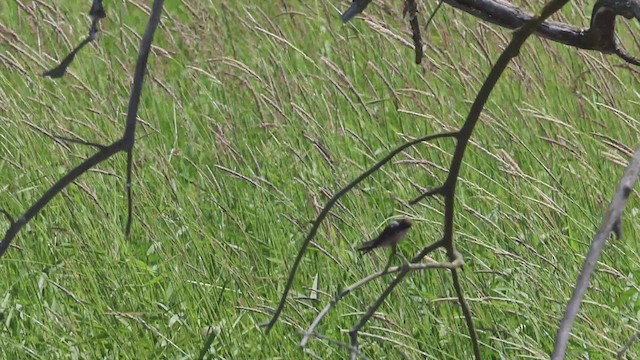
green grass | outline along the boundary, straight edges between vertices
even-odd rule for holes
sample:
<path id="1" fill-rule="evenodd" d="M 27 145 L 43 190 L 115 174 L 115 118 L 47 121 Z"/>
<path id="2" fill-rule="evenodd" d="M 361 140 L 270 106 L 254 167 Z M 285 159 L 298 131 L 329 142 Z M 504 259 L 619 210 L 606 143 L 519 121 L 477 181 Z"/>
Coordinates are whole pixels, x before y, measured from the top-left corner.
<path id="1" fill-rule="evenodd" d="M 283 317 L 268 337 L 259 327 L 277 303 L 299 245 L 328 197 L 405 140 L 460 126 L 479 87 L 511 34 L 445 6 L 425 36 L 428 47 L 423 66 L 414 65 L 407 24 L 401 18 L 401 2 L 376 2 L 366 11 L 371 23 L 358 19 L 343 27 L 338 16 L 348 2 L 256 2 L 210 1 L 166 2 L 166 15 L 156 35 L 141 104 L 134 181 L 135 216 L 132 235 L 125 239 L 126 203 L 124 188 L 125 157 L 121 155 L 101 165 L 58 196 L 21 232 L 0 264 L 0 355 L 7 359 L 107 358 L 112 359 L 193 358 L 200 352 L 209 331 L 217 333 L 209 351 L 212 359 L 312 358 L 299 348 L 300 334 L 337 290 L 384 266 L 386 253 L 362 257 L 353 250 L 391 216 L 409 215 L 416 223 L 400 250 L 408 256 L 440 236 L 442 207 L 438 200 L 428 200 L 412 208 L 404 205 L 424 188 L 443 181 L 453 145 L 450 140 L 419 146 L 403 153 L 342 200 L 322 227 L 303 261 Z M 530 40 L 494 90 L 465 157 L 457 196 L 456 243 L 466 262 L 462 280 L 479 332 L 483 354 L 486 359 L 545 358 L 551 351 L 557 325 L 591 239 L 629 155 L 638 142 L 638 71 L 619 66 L 620 59 L 578 50 L 534 38 Z M 148 3 L 105 2 L 107 15 L 99 41 L 81 52 L 65 78 L 55 81 L 37 76 L 53 65 L 87 34 L 89 1 L 54 1 L 48 7 L 11 1 L 0 6 L 0 123 L 0 206 L 17 217 L 59 177 L 94 150 L 52 141 L 46 132 L 106 143 L 121 136 L 140 35 L 146 23 Z M 394 292 L 364 329 L 360 347 L 369 358 L 468 359 L 473 354 L 448 272 L 435 270 L 412 275 Z M 623 221 L 624 238 L 607 246 L 576 324 L 568 358 L 607 359 L 639 329 L 638 236 L 638 200 L 632 196 Z M 328 337 L 349 341 L 345 333 L 390 280 L 384 278 L 349 296 L 317 328 Z M 346 358 L 346 350 L 316 339 L 308 350 L 321 358 Z M 580 2 L 562 12 L 573 24 L 585 24 L 591 6 Z M 303 300 L 317 275 L 322 293 L 318 302 Z M 624 34 L 638 33 L 638 23 L 631 23 Z M 628 354 L 633 359 L 640 353 L 635 345 Z"/>

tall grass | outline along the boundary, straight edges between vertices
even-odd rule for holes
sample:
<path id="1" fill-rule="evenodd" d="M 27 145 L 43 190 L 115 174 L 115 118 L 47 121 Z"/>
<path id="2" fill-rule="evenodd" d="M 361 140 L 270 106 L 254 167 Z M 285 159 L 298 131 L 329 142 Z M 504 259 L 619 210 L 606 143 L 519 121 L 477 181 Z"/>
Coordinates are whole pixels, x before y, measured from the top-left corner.
<path id="1" fill-rule="evenodd" d="M 412 208 L 405 203 L 427 187 L 442 182 L 453 146 L 448 140 L 407 151 L 339 203 L 304 261 L 283 319 L 267 337 L 258 326 L 276 304 L 297 247 L 310 223 L 331 194 L 404 140 L 460 126 L 483 79 L 511 33 L 477 21 L 470 16 L 445 7 L 424 37 L 428 46 L 423 66 L 415 66 L 401 1 L 373 2 L 363 18 L 342 26 L 338 14 L 347 2 L 246 2 L 210 1 L 169 2 L 156 39 L 141 103 L 134 186 L 135 216 L 131 238 L 125 238 L 124 156 L 109 162 L 82 178 L 47 207 L 18 238 L 0 264 L 0 353 L 2 358 L 194 358 L 212 330 L 216 335 L 210 349 L 211 359 L 307 358 L 298 345 L 300 334 L 334 292 L 385 265 L 386 253 L 361 258 L 353 249 L 392 217 L 404 214 L 416 222 L 400 249 L 407 257 L 439 237 L 442 207 L 436 199 Z M 465 259 L 464 284 L 486 358 L 544 358 L 550 352 L 557 325 L 591 237 L 638 136 L 638 70 L 620 66 L 620 60 L 532 38 L 498 84 L 484 112 L 463 166 L 458 192 L 456 242 Z M 52 141 L 46 134 L 72 136 L 105 143 L 121 135 L 139 38 L 147 18 L 147 2 L 109 2 L 100 40 L 79 55 L 65 78 L 55 81 L 37 76 L 66 54 L 86 34 L 88 1 L 0 4 L 0 206 L 17 215 L 71 166 L 93 150 Z M 432 271 L 414 275 L 398 288 L 363 332 L 362 350 L 371 358 L 466 359 L 472 350 L 447 272 Z M 609 358 L 638 328 L 638 202 L 632 197 L 623 224 L 624 240 L 612 242 L 602 258 L 574 332 L 568 358 Z M 347 298 L 317 329 L 327 336 L 347 341 L 345 332 L 385 286 L 384 279 Z M 307 352 L 322 358 L 344 358 L 347 352 L 330 343 L 315 340 Z M 566 22 L 586 24 L 591 4 L 578 2 L 563 12 Z M 628 25 L 623 42 L 632 44 L 639 25 Z M 319 300 L 307 300 L 317 276 Z M 629 358 L 639 356 L 637 348 L 630 349 Z M 526 6 L 537 11 L 541 2 Z"/>

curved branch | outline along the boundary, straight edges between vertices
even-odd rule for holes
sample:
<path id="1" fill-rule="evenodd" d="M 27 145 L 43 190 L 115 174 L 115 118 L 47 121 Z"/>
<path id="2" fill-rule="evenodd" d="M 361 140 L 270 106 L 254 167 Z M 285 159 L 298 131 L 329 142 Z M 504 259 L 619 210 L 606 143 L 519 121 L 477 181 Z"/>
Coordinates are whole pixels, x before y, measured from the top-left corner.
<path id="1" fill-rule="evenodd" d="M 17 221 L 13 222 L 6 232 L 4 237 L 0 243 L 0 258 L 4 255 L 10 244 L 13 239 L 23 227 L 59 193 L 83 174 L 90 169 L 100 163 L 108 159 L 118 152 L 123 150 L 122 143 L 120 140 L 107 146 L 90 157 L 74 168 L 61 178 L 42 195 Z"/>
<path id="2" fill-rule="evenodd" d="M 615 34 L 615 16 L 622 16 L 628 19 L 636 18 L 640 22 L 640 0 L 598 0 L 594 7 L 589 28 L 581 28 L 560 22 L 544 21 L 537 25 L 534 33 L 549 40 L 581 49 L 599 51 L 606 54 L 615 54 L 628 63 L 639 66 L 640 59 L 635 58 L 619 47 Z M 517 6 L 502 0 L 442 0 L 449 5 L 490 23 L 509 29 L 518 29 L 534 19 L 534 15 Z M 417 21 L 414 17 L 410 17 L 410 23 L 412 30 L 416 54 L 416 63 L 419 63 L 422 56 L 422 49 L 417 47 L 422 45 L 420 30 L 416 31 Z M 414 0 L 406 0 L 405 7 L 405 13 L 412 9 L 411 3 L 415 4 Z M 358 10 L 363 11 L 366 5 Z M 354 5 L 360 1 L 353 1 Z"/>
<path id="3" fill-rule="evenodd" d="M 444 247 L 451 262 L 454 262 L 459 255 L 455 249 L 453 239 L 453 223 L 455 206 L 455 192 L 459 174 L 468 143 L 482 111 L 491 93 L 510 61 L 519 55 L 520 50 L 525 41 L 541 26 L 547 18 L 562 8 L 569 0 L 551 0 L 542 10 L 540 15 L 532 18 L 523 24 L 514 32 L 513 37 L 492 68 L 477 95 L 462 127 L 456 136 L 457 141 L 447 178 L 442 186 L 428 191 L 411 202 L 413 205 L 429 195 L 442 194 L 445 200 L 444 227 L 442 240 L 436 243 L 436 247 Z M 358 349 L 358 332 L 366 323 L 381 304 L 406 275 L 407 271 L 401 271 L 353 328 L 349 333 L 351 338 L 351 345 L 353 349 Z M 461 288 L 456 270 L 452 269 L 452 276 L 454 285 L 465 319 L 469 331 L 475 359 L 480 359 L 481 355 L 477 335 L 470 310 L 466 302 Z M 434 248 L 427 247 L 411 261 L 417 261 Z M 356 353 L 352 350 L 350 358 L 355 359 Z"/>
<path id="4" fill-rule="evenodd" d="M 10 226 L 14 226 L 15 222 L 15 221 L 11 215 L 6 210 L 2 209 L 0 209 L 0 213 L 2 213 L 8 221 L 10 224 Z"/>
<path id="5" fill-rule="evenodd" d="M 375 165 L 368 169 L 350 183 L 335 194 L 324 207 L 313 223 L 312 228 L 303 242 L 292 267 L 289 273 L 288 280 L 278 305 L 270 321 L 260 325 L 266 328 L 266 333 L 268 333 L 275 323 L 280 315 L 285 305 L 287 296 L 292 286 L 296 271 L 309 244 L 315 236 L 320 225 L 331 209 L 337 202 L 340 198 L 346 194 L 359 183 L 368 177 L 389 161 L 396 155 L 402 151 L 419 143 L 433 140 L 441 138 L 458 138 L 459 132 L 447 132 L 429 135 L 410 141 L 400 146 L 392 151 Z"/>
<path id="6" fill-rule="evenodd" d="M 442 195 L 444 191 L 445 187 L 443 186 L 438 186 L 438 187 L 430 189 L 426 191 L 422 194 L 409 202 L 409 205 L 414 205 L 421 201 L 427 197 L 433 196 L 436 195 Z"/>
<path id="7" fill-rule="evenodd" d="M 476 359 L 480 359 L 480 350 L 478 341 L 477 334 L 473 320 L 472 314 L 468 304 L 464 296 L 458 275 L 457 268 L 452 268 L 451 270 L 453 287 L 455 289 L 459 304 L 462 310 L 465 322 L 471 335 L 473 349 Z"/>

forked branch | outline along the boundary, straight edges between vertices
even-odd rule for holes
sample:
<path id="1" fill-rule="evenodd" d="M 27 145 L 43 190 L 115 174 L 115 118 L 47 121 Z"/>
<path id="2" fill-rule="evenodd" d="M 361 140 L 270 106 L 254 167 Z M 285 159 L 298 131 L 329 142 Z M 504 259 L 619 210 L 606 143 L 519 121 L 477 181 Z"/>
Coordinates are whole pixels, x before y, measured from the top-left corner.
<path id="1" fill-rule="evenodd" d="M 587 29 L 559 22 L 545 21 L 539 24 L 535 30 L 535 34 L 555 42 L 582 49 L 597 51 L 607 54 L 615 54 L 626 62 L 640 67 L 640 60 L 621 47 L 615 33 L 615 18 L 619 16 L 640 21 L 640 0 L 598 0 L 592 11 L 590 25 Z M 509 29 L 517 29 L 533 19 L 534 15 L 517 6 L 506 1 L 496 0 L 442 0 L 447 4 L 488 22 Z M 416 63 L 420 62 L 423 55 L 421 30 L 417 26 L 417 19 L 410 14 L 417 13 L 416 0 L 405 0 L 405 11 L 410 13 L 409 19 L 413 37 L 416 55 Z M 437 12 L 440 5 L 439 3 L 431 16 Z"/>
<path id="2" fill-rule="evenodd" d="M 463 265 L 463 259 L 458 253 L 455 262 L 440 263 L 436 262 L 416 263 L 409 262 L 401 266 L 391 267 L 386 270 L 388 271 L 380 271 L 370 275 L 345 288 L 333 298 L 317 316 L 307 330 L 300 344 L 303 348 L 306 345 L 310 338 L 314 334 L 316 329 L 320 322 L 339 301 L 347 295 L 374 280 L 387 275 L 387 274 L 400 273 L 396 276 L 404 276 L 403 274 L 413 271 L 415 271 L 438 268 L 452 269 L 460 267 Z"/>
<path id="3" fill-rule="evenodd" d="M 412 264 L 418 263 L 429 253 L 441 247 L 446 250 L 449 261 L 453 264 L 459 257 L 453 242 L 454 236 L 453 226 L 455 197 L 455 192 L 460 170 L 467 146 L 480 115 L 494 87 L 511 60 L 518 55 L 523 44 L 540 26 L 546 19 L 565 5 L 569 0 L 551 0 L 542 10 L 539 16 L 533 18 L 515 31 L 512 39 L 498 59 L 484 82 L 473 103 L 464 124 L 459 131 L 451 133 L 426 136 L 402 145 L 333 196 L 316 219 L 311 230 L 301 246 L 293 266 L 290 271 L 288 280 L 278 306 L 269 322 L 265 324 L 268 332 L 276 322 L 284 307 L 288 293 L 291 288 L 295 274 L 308 245 L 315 236 L 318 228 L 334 204 L 362 180 L 372 174 L 399 152 L 422 141 L 432 140 L 438 137 L 454 137 L 457 141 L 446 181 L 440 186 L 426 192 L 415 199 L 410 203 L 415 204 L 426 197 L 436 195 L 442 195 L 445 201 L 444 226 L 442 239 L 426 247 L 411 260 Z M 358 340 L 358 333 L 387 297 L 409 272 L 408 268 L 401 270 L 359 321 L 350 331 L 351 345 L 351 358 L 355 359 L 359 353 Z M 460 305 L 469 331 L 475 358 L 481 359 L 479 344 L 470 310 L 467 305 L 460 285 L 456 268 L 451 268 L 452 277 Z M 314 330 L 322 316 L 316 318 L 302 343 L 307 344 L 309 334 L 314 334 Z M 324 311 L 329 311 L 330 307 Z"/>
<path id="4" fill-rule="evenodd" d="M 159 23 L 163 5 L 163 0 L 154 0 L 150 16 L 141 44 L 134 74 L 134 78 L 127 113 L 125 129 L 123 136 L 109 145 L 99 147 L 99 151 L 85 160 L 61 178 L 52 186 L 23 214 L 17 220 L 13 221 L 6 210 L 1 210 L 10 221 L 10 225 L 0 243 L 0 258 L 4 255 L 12 241 L 21 229 L 49 203 L 52 199 L 84 173 L 93 167 L 120 152 L 127 152 L 127 174 L 128 218 L 125 233 L 129 234 L 132 218 L 131 180 L 133 147 L 135 142 L 135 133 L 140 97 L 148 58 L 155 31 Z M 94 19 L 89 37 L 96 35 L 93 29 L 99 19 L 105 16 L 101 1 L 94 0 L 90 13 Z M 62 74 L 71 61 L 69 60 L 62 70 Z M 78 48 L 73 51 L 77 52 Z"/>
<path id="5" fill-rule="evenodd" d="M 88 36 L 65 57 L 58 66 L 41 74 L 44 76 L 54 78 L 60 78 L 65 74 L 68 67 L 73 61 L 77 53 L 86 45 L 94 40 L 98 32 L 98 24 L 100 20 L 106 17 L 106 12 L 105 12 L 102 4 L 102 0 L 92 0 L 92 5 L 89 14 L 92 18 L 92 23 L 90 27 Z"/>
<path id="6" fill-rule="evenodd" d="M 313 222 L 311 230 L 303 242 L 290 271 L 287 282 L 279 303 L 272 317 L 269 322 L 262 324 L 267 334 L 270 331 L 280 315 L 285 305 L 288 294 L 291 289 L 297 269 L 308 246 L 315 236 L 319 227 L 330 211 L 340 198 L 345 195 L 361 182 L 379 169 L 388 162 L 396 155 L 406 149 L 423 142 L 430 141 L 442 138 L 457 138 L 459 132 L 448 132 L 436 134 L 428 135 L 408 142 L 400 146 L 391 152 L 377 163 L 368 169 L 342 189 L 335 194 L 324 207 L 321 212 Z"/>

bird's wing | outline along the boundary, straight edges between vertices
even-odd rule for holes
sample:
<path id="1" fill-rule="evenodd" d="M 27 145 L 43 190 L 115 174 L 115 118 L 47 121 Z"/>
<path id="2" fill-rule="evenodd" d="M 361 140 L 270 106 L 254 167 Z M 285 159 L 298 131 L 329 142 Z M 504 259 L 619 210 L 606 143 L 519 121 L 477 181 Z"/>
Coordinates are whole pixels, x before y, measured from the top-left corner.
<path id="1" fill-rule="evenodd" d="M 398 224 L 395 222 L 385 228 L 377 237 L 360 245 L 357 250 L 364 251 L 365 253 L 375 248 L 381 244 L 387 239 L 391 237 L 395 232 Z"/>

